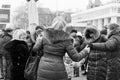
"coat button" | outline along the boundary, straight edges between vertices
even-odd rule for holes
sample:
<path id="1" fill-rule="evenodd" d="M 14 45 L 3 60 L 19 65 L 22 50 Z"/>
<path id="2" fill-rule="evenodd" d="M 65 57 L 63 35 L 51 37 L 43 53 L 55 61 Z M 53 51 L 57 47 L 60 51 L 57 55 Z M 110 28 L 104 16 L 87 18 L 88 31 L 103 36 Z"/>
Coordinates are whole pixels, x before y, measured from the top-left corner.
<path id="1" fill-rule="evenodd" d="M 20 57 L 17 58 L 20 59 Z"/>
<path id="2" fill-rule="evenodd" d="M 20 65 L 18 62 L 17 65 Z"/>

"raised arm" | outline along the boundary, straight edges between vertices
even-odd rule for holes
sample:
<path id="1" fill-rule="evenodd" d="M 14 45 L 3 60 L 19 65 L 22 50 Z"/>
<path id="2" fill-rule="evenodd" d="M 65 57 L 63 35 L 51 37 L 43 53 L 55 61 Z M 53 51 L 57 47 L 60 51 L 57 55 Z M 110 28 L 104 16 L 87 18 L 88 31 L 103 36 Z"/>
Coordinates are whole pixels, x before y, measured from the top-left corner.
<path id="1" fill-rule="evenodd" d="M 86 47 L 81 51 L 80 50 L 79 54 L 73 46 L 72 42 L 70 41 L 68 41 L 66 47 L 67 52 L 69 56 L 73 61 L 77 62 L 84 58 L 85 57 L 89 54 L 90 48 Z"/>
<path id="2" fill-rule="evenodd" d="M 114 37 L 109 38 L 108 41 L 107 41 L 103 43 L 92 43 L 92 44 L 91 48 L 94 49 L 105 51 L 112 51 L 116 49 L 118 44 L 119 39 L 118 38 L 113 36 Z"/>
<path id="3" fill-rule="evenodd" d="M 43 45 L 43 37 L 38 37 L 36 40 L 35 46 L 34 44 L 32 51 L 34 52 L 36 52 L 41 49 L 42 49 Z"/>

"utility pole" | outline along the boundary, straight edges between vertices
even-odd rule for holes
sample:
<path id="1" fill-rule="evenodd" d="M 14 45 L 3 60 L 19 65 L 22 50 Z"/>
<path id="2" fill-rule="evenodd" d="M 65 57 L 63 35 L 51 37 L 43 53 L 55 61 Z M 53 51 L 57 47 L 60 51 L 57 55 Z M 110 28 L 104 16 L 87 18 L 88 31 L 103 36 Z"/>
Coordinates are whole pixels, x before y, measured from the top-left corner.
<path id="1" fill-rule="evenodd" d="M 30 32 L 34 32 L 35 28 L 39 23 L 38 16 L 38 12 L 36 4 L 38 0 L 27 0 L 28 4 L 28 17 L 29 25 L 28 29 Z"/>
<path id="2" fill-rule="evenodd" d="M 59 4 L 58 6 L 58 0 L 56 0 L 56 16 L 60 15 L 59 14 L 58 8 Z"/>

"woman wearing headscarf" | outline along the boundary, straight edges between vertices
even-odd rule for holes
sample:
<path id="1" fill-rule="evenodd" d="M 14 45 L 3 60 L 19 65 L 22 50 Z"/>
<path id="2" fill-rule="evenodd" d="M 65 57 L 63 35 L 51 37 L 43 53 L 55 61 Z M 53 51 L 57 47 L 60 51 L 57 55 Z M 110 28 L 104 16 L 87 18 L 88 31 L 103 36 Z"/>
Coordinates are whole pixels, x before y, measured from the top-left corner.
<path id="1" fill-rule="evenodd" d="M 107 61 L 106 52 L 101 50 L 96 49 L 92 49 L 91 47 L 90 54 L 88 56 L 87 62 L 88 66 L 87 79 L 88 80 L 106 80 L 107 70 Z M 90 28 L 86 28 L 84 33 L 86 41 L 87 42 L 91 43 L 95 43 L 99 42 L 100 43 L 105 42 L 108 40 L 103 36 L 101 35 L 99 31 L 95 28 L 93 27 L 88 27 Z"/>
<path id="2" fill-rule="evenodd" d="M 67 80 L 68 78 L 68 77 L 65 67 L 63 59 L 64 54 L 65 56 L 66 51 L 67 53 L 72 60 L 77 62 L 81 60 L 82 58 L 87 56 L 89 53 L 89 51 L 90 49 L 86 47 L 84 50 L 79 53 L 77 52 L 73 46 L 72 39 L 71 41 L 70 35 L 62 30 L 65 26 L 64 27 L 64 22 L 60 20 L 59 21 L 55 22 L 54 26 L 51 27 L 53 28 L 49 28 L 44 31 L 43 36 L 44 37 L 38 37 L 35 44 L 33 48 L 33 51 L 37 51 L 43 49 L 44 54 L 43 55 L 41 58 L 40 62 L 39 63 L 37 75 L 37 80 Z"/>
<path id="3" fill-rule="evenodd" d="M 26 62 L 29 55 L 29 52 L 27 44 L 25 41 L 26 41 L 26 35 L 27 37 L 26 31 L 22 29 L 20 29 L 16 30 L 13 34 L 13 38 L 10 42 L 6 44 L 4 48 L 5 48 L 5 49 L 9 54 L 11 58 L 12 64 L 11 69 L 10 67 L 11 76 L 10 80 L 26 80 L 24 77 L 24 71 Z"/>

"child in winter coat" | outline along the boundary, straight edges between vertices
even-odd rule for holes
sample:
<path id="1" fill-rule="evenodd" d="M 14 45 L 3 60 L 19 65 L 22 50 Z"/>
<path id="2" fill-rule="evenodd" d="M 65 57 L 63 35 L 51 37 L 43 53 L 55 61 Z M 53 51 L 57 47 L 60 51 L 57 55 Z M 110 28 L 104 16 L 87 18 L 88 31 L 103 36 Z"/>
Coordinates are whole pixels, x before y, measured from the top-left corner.
<path id="1" fill-rule="evenodd" d="M 71 79 L 73 76 L 73 67 L 72 60 L 67 56 L 65 56 L 65 63 L 64 61 L 65 66 L 68 76 L 68 80 L 72 80 Z"/>

